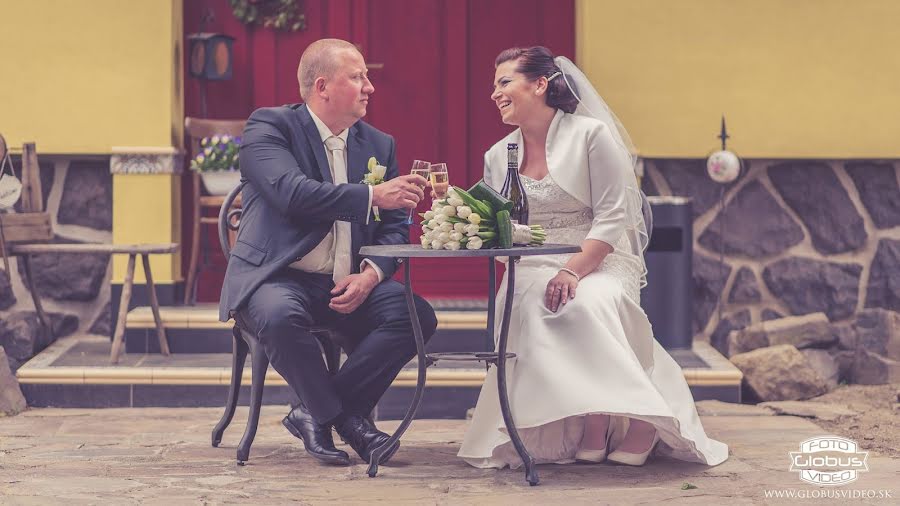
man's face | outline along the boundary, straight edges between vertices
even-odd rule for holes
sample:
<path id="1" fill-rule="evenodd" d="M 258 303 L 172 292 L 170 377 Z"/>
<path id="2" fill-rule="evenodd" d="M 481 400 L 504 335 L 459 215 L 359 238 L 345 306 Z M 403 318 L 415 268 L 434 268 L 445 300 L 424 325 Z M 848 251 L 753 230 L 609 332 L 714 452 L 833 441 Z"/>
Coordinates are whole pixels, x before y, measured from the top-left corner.
<path id="1" fill-rule="evenodd" d="M 367 69 L 362 55 L 357 51 L 348 49 L 340 52 L 336 55 L 339 63 L 331 79 L 326 81 L 326 90 L 328 94 L 328 104 L 334 116 L 346 121 L 349 126 L 365 116 L 369 97 L 374 91 L 374 87 L 367 77 Z"/>

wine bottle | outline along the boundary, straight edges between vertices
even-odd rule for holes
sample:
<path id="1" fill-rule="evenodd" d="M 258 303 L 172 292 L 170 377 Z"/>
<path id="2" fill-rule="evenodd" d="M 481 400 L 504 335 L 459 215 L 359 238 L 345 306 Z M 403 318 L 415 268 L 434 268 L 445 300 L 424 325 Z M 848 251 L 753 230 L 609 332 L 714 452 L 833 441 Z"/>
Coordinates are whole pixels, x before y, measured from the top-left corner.
<path id="1" fill-rule="evenodd" d="M 508 156 L 508 169 L 506 178 L 501 193 L 506 198 L 513 202 L 513 206 L 510 212 L 510 217 L 513 222 L 528 225 L 529 210 L 526 192 L 519 176 L 518 167 L 518 146 L 515 142 L 507 144 Z"/>

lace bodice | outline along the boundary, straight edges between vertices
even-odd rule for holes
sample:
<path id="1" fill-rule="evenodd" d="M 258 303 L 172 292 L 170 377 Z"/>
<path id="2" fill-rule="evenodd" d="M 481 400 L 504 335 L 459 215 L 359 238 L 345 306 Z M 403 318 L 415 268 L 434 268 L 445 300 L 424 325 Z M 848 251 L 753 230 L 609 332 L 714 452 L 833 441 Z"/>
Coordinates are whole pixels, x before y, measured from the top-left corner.
<path id="1" fill-rule="evenodd" d="M 523 175 L 520 176 L 526 191 L 529 207 L 529 224 L 543 226 L 547 234 L 547 243 L 580 245 L 586 238 L 593 220 L 593 211 L 564 190 L 548 175 L 539 181 Z M 625 252 L 631 251 L 629 240 L 627 234 L 622 234 L 614 248 L 614 252 L 607 257 L 598 269 L 608 271 L 620 279 L 626 291 L 635 301 L 639 301 L 639 282 L 641 270 L 640 263 Z M 561 266 L 569 259 L 571 255 L 554 255 L 543 257 L 524 257 L 521 262 L 538 264 L 548 260 Z"/>
<path id="2" fill-rule="evenodd" d="M 521 176 L 527 194 L 529 206 L 529 223 L 543 226 L 547 232 L 547 243 L 581 244 L 590 228 L 593 217 L 592 210 L 570 195 L 554 181 L 549 174 L 540 180 L 536 180 L 526 176 Z"/>

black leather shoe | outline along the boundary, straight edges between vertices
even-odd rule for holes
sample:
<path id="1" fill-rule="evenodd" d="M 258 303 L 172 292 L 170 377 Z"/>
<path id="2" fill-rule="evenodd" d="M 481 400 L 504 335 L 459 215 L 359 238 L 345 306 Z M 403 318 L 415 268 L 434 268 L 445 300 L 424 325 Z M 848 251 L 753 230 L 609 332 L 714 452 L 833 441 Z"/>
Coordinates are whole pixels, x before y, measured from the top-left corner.
<path id="1" fill-rule="evenodd" d="M 365 418 L 355 415 L 350 415 L 340 426 L 336 426 L 335 429 L 344 441 L 351 446 L 362 459 L 369 464 L 372 451 L 384 444 L 391 436 L 377 429 L 372 422 Z M 399 440 L 381 456 L 379 460 L 379 464 L 384 464 L 394 455 L 399 447 Z"/>
<path id="2" fill-rule="evenodd" d="M 292 435 L 302 440 L 305 448 L 308 453 L 322 462 L 334 465 L 350 465 L 349 455 L 344 451 L 336 449 L 333 442 L 331 426 L 317 423 L 302 404 L 289 413 L 281 422 Z"/>

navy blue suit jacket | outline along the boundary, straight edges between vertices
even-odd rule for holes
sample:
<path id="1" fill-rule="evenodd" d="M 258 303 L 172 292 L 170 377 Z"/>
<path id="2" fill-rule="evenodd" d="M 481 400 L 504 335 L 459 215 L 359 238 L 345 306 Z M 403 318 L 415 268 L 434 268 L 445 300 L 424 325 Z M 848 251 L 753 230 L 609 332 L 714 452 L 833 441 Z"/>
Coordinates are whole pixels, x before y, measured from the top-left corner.
<path id="1" fill-rule="evenodd" d="M 367 170 L 367 161 L 372 156 L 387 168 L 385 180 L 398 176 L 394 138 L 360 120 L 350 128 L 347 141 L 348 184 L 334 185 L 321 136 L 305 105 L 295 105 L 258 109 L 250 116 L 243 132 L 240 153 L 240 165 L 244 187 L 242 193 L 243 213 L 236 241 L 229 258 L 220 299 L 220 321 L 227 321 L 235 310 L 240 309 L 259 286 L 274 273 L 309 253 L 330 231 L 335 220 L 351 222 L 352 272 L 360 272 L 359 248 L 364 245 L 408 244 L 408 226 L 404 224 L 407 210 L 380 210 L 381 222 L 370 219 L 368 224 L 368 188 L 363 184 L 353 184 L 362 180 Z M 393 275 L 398 265 L 395 259 L 371 258 L 382 269 L 386 280 Z"/>

